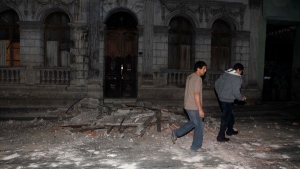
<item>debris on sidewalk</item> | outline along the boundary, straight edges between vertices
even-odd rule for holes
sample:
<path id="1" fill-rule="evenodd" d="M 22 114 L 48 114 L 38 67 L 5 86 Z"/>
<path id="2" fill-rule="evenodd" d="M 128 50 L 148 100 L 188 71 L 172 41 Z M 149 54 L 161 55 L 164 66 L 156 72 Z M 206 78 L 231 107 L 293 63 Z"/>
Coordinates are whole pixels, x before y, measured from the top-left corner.
<path id="1" fill-rule="evenodd" d="M 71 127 L 73 132 L 83 132 L 89 130 L 106 129 L 108 135 L 113 128 L 117 128 L 120 133 L 124 133 L 127 127 L 136 128 L 136 135 L 142 136 L 145 134 L 147 127 L 151 124 L 155 124 L 157 127 L 157 132 L 161 132 L 161 123 L 166 123 L 171 124 L 178 123 L 182 123 L 186 121 L 186 117 L 185 119 L 184 116 L 173 113 L 170 109 L 155 107 L 147 107 L 136 105 L 128 105 L 123 105 L 119 108 L 113 107 L 112 108 L 105 106 L 102 107 L 102 111 L 92 110 L 86 109 L 77 114 L 69 120 L 67 124 L 60 126 L 61 127 Z"/>

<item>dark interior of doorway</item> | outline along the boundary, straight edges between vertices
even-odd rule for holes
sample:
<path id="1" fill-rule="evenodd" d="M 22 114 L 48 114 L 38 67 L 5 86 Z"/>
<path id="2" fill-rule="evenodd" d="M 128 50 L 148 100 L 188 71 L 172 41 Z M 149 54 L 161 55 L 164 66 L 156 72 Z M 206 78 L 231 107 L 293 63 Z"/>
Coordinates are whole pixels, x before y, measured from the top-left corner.
<path id="1" fill-rule="evenodd" d="M 105 98 L 136 98 L 137 96 L 137 42 L 138 33 L 137 30 L 137 21 L 135 17 L 129 13 L 124 11 L 120 11 L 111 15 L 106 22 L 105 41 L 105 62 L 104 93 Z"/>
<path id="2" fill-rule="evenodd" d="M 292 78 L 292 67 L 294 50 L 295 32 L 295 27 L 288 25 L 282 25 L 268 24 L 266 32 L 265 57 L 264 74 L 263 97 L 263 101 L 286 101 L 291 100 Z"/>

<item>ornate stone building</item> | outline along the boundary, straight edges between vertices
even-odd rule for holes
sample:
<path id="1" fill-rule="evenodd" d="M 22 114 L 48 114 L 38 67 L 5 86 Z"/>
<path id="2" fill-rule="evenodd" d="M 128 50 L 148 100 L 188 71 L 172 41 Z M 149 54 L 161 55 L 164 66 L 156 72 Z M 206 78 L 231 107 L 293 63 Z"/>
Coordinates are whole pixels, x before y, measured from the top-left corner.
<path id="1" fill-rule="evenodd" d="M 116 102 L 147 101 L 168 105 L 181 104 L 183 100 L 185 77 L 192 72 L 194 63 L 199 60 L 205 61 L 208 65 L 208 71 L 204 78 L 204 105 L 217 105 L 213 89 L 214 82 L 224 70 L 239 62 L 245 65 L 243 91 L 249 99 L 249 104 L 260 103 L 262 97 L 264 69 L 264 48 L 258 45 L 265 43 L 266 27 L 267 23 L 263 13 L 263 0 L 106 0 L 0 0 L 0 87 L 1 97 L 0 107 L 64 107 L 69 106 L 81 99 L 86 98 L 98 99 L 102 103 Z"/>

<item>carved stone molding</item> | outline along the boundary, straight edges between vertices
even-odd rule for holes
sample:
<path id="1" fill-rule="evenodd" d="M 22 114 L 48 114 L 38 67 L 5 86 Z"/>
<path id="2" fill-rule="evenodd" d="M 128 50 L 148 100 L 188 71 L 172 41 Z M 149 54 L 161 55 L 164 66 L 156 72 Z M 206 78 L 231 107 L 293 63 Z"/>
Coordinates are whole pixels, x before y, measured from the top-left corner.
<path id="1" fill-rule="evenodd" d="M 61 4 L 68 5 L 74 2 L 76 0 L 37 0 L 38 3 L 43 5 L 50 4 L 57 5 Z"/>
<path id="2" fill-rule="evenodd" d="M 15 5 L 20 4 L 24 1 L 22 0 L 0 0 L 0 6 L 10 3 L 17 4 Z"/>
<path id="3" fill-rule="evenodd" d="M 176 10 L 180 10 L 182 13 L 186 13 L 188 11 L 194 12 L 198 12 L 199 0 L 160 0 L 162 4 L 168 11 L 172 12 Z"/>
<path id="4" fill-rule="evenodd" d="M 44 28 L 45 25 L 43 24 L 45 23 L 33 21 L 19 21 L 18 24 L 20 25 L 20 29 L 37 29 Z"/>
<path id="5" fill-rule="evenodd" d="M 0 12 L 8 9 L 12 9 L 10 8 L 14 9 L 19 5 L 21 4 L 23 0 L 0 0 Z"/>
<path id="6" fill-rule="evenodd" d="M 217 15 L 230 16 L 235 19 L 237 20 L 238 16 L 240 18 L 240 22 L 239 23 L 241 26 L 242 27 L 244 23 L 244 18 L 245 12 L 247 5 L 240 3 L 219 2 L 218 2 L 216 1 L 209 1 L 205 3 L 201 5 L 200 5 L 199 9 L 204 8 L 205 16 L 205 20 L 208 24 L 212 18 Z"/>
<path id="7" fill-rule="evenodd" d="M 159 34 L 168 34 L 169 28 L 168 26 L 154 26 L 154 33 Z"/>
<path id="8" fill-rule="evenodd" d="M 263 1 L 264 0 L 249 0 L 249 7 L 252 9 L 260 9 L 262 7 Z"/>

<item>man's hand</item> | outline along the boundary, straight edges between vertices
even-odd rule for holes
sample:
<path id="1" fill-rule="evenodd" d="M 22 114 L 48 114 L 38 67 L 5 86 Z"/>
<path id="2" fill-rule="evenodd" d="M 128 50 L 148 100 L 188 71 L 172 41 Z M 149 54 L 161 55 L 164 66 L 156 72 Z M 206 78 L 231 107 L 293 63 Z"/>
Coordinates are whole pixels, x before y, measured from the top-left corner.
<path id="1" fill-rule="evenodd" d="M 244 96 L 242 99 L 242 101 L 245 101 L 247 98 Z"/>
<path id="2" fill-rule="evenodd" d="M 199 116 L 202 118 L 204 118 L 205 114 L 203 110 L 199 110 Z"/>

